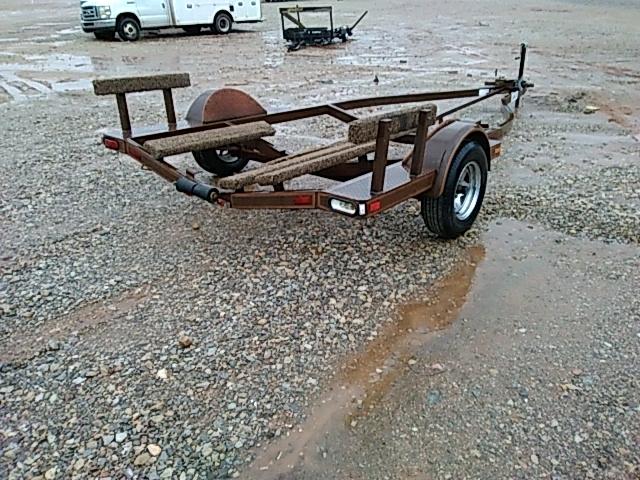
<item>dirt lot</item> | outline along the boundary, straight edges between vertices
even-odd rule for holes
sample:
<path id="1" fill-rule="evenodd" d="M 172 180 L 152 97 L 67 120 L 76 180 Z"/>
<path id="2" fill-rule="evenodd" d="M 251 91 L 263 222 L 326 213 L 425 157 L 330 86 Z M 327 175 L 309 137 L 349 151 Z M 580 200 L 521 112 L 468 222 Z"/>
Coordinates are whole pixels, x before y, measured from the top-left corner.
<path id="1" fill-rule="evenodd" d="M 370 13 L 350 44 L 287 53 L 280 38 L 276 4 L 264 4 L 265 22 L 227 35 L 150 34 L 136 44 L 97 41 L 79 30 L 77 0 L 4 0 L 0 6 L 0 354 L 0 478 L 159 478 L 414 479 L 640 479 L 640 120 L 640 8 L 635 1 L 337 1 L 334 14 L 347 24 L 367 8 Z M 176 71 L 190 72 L 193 87 L 174 92 L 180 113 L 202 89 L 229 86 L 243 88 L 271 110 L 355 97 L 477 85 L 499 73 L 512 75 L 519 42 L 530 45 L 529 79 L 535 84 L 491 174 L 488 194 L 476 227 L 460 240 L 443 243 L 426 234 L 417 203 L 410 202 L 363 224 L 320 213 L 244 212 L 219 209 L 176 194 L 172 186 L 101 148 L 99 130 L 118 123 L 113 99 L 93 96 L 89 84 L 94 77 Z M 324 118 L 279 129 L 275 141 L 292 149 L 342 136 L 342 126 Z M 133 123 L 160 123 L 163 113 L 161 95 L 132 95 Z M 479 119 L 496 113 L 490 105 L 473 111 Z M 186 349 L 178 344 L 181 334 L 194 343 Z M 600 108 L 595 114 L 584 114 L 587 105 Z"/>

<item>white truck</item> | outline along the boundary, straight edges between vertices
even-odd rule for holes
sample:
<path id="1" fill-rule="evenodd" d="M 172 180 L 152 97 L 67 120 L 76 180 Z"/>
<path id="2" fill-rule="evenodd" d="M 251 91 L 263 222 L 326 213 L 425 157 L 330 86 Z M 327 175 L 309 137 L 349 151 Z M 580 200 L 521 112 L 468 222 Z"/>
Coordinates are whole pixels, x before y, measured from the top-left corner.
<path id="1" fill-rule="evenodd" d="M 125 41 L 135 41 L 140 38 L 142 30 L 155 30 L 167 28 L 181 28 L 189 33 L 197 33 L 203 28 L 209 28 L 215 33 L 226 34 L 231 31 L 233 23 L 253 23 L 262 21 L 261 0 L 80 0 L 82 31 L 94 34 L 97 39 L 112 40 L 116 33 Z"/>

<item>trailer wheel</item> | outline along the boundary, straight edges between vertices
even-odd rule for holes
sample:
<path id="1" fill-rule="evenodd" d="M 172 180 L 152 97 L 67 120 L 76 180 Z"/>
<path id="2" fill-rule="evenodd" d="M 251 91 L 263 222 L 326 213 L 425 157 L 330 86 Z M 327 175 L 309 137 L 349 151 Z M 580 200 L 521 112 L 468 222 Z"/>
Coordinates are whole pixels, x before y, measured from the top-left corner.
<path id="1" fill-rule="evenodd" d="M 227 34 L 231 31 L 232 27 L 232 22 L 233 24 L 232 18 L 228 13 L 224 12 L 219 12 L 216 16 L 214 20 L 213 27 L 213 32 L 220 34 Z"/>
<path id="2" fill-rule="evenodd" d="M 117 30 L 120 37 L 123 41 L 137 41 L 140 37 L 141 33 L 141 29 L 140 25 L 136 19 L 132 17 L 127 16 L 122 18 L 118 21 L 118 25 Z"/>
<path id="3" fill-rule="evenodd" d="M 249 159 L 240 157 L 230 154 L 228 150 L 207 149 L 193 152 L 194 159 L 199 166 L 206 171 L 222 177 L 229 176 L 239 172 L 247 165 Z"/>
<path id="4" fill-rule="evenodd" d="M 462 146 L 456 154 L 453 160 L 445 182 L 444 189 L 441 196 L 437 198 L 433 198 L 423 195 L 421 199 L 421 213 L 428 230 L 442 238 L 451 239 L 459 237 L 471 228 L 481 207 L 485 192 L 487 180 L 488 164 L 487 157 L 483 147 L 475 141 L 469 141 Z"/>

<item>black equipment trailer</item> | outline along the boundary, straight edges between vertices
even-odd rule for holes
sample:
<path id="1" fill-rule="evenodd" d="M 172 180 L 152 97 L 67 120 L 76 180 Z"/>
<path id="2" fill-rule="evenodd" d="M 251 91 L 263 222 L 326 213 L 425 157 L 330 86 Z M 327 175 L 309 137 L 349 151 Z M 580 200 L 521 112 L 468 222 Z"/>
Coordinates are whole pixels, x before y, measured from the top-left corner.
<path id="1" fill-rule="evenodd" d="M 293 51 L 298 50 L 303 47 L 312 45 L 319 46 L 329 45 L 338 39 L 344 43 L 352 36 L 353 31 L 366 15 L 368 11 L 364 12 L 352 26 L 348 26 L 334 27 L 332 6 L 297 7 L 284 7 L 279 9 L 281 18 L 283 38 L 288 42 L 288 51 Z M 303 23 L 301 14 L 313 15 L 314 14 L 328 14 L 328 26 L 308 26 Z"/>

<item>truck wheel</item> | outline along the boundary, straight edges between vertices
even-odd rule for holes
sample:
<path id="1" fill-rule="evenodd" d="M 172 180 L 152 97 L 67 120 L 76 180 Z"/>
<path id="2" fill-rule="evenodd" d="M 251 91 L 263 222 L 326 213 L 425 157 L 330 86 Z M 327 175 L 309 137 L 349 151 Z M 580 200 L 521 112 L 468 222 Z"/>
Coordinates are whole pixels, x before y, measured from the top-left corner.
<path id="1" fill-rule="evenodd" d="M 94 32 L 95 39 L 106 41 L 110 41 L 114 40 L 115 35 L 115 31 L 98 31 Z"/>
<path id="2" fill-rule="evenodd" d="M 249 160 L 248 158 L 242 158 L 231 154 L 226 150 L 206 149 L 208 150 L 196 151 L 192 153 L 197 164 L 206 171 L 222 177 L 229 176 L 239 172 L 246 166 Z"/>
<path id="3" fill-rule="evenodd" d="M 201 27 L 197 25 L 193 26 L 189 26 L 183 27 L 183 29 L 187 34 L 192 35 L 196 35 L 200 33 L 201 29 Z"/>
<path id="4" fill-rule="evenodd" d="M 119 20 L 117 30 L 120 37 L 123 41 L 136 41 L 140 38 L 141 32 L 141 28 L 138 22 L 135 18 L 131 17 L 124 17 Z"/>
<path id="5" fill-rule="evenodd" d="M 455 155 L 446 179 L 442 195 L 436 199 L 423 195 L 421 199 L 421 213 L 428 230 L 442 238 L 451 239 L 459 237 L 471 228 L 481 207 L 485 192 L 487 180 L 488 162 L 484 148 L 478 143 L 474 141 L 469 141 L 462 146 Z"/>
<path id="6" fill-rule="evenodd" d="M 227 34 L 231 31 L 232 27 L 232 18 L 228 13 L 224 12 L 219 12 L 216 16 L 214 20 L 213 29 L 214 32 L 220 34 Z"/>

